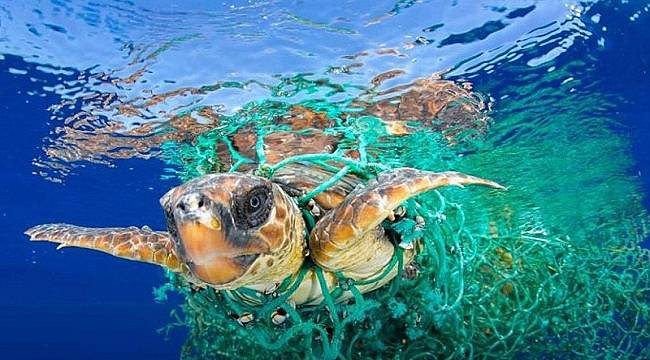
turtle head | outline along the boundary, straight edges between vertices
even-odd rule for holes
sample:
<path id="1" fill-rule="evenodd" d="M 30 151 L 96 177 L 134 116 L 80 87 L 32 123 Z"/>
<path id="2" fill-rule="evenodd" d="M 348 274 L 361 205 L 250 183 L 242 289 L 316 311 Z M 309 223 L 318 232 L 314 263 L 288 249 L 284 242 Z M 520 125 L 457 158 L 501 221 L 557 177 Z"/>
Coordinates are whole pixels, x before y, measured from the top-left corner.
<path id="1" fill-rule="evenodd" d="M 279 186 L 266 179 L 248 174 L 227 173 L 207 175 L 193 180 L 171 190 L 161 198 L 161 204 L 166 211 L 168 229 L 173 239 L 179 259 L 186 263 L 193 275 L 202 281 L 220 288 L 233 288 L 260 283 L 279 281 L 298 269 L 302 260 L 297 258 L 302 253 L 304 224 L 296 205 Z"/>

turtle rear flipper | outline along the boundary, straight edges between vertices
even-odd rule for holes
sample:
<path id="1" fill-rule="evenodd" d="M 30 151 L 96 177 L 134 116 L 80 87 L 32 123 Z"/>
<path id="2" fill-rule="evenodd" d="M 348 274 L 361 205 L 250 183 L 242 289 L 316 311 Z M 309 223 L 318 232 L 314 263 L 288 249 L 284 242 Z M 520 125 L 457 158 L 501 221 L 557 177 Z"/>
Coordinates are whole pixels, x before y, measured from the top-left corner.
<path id="1" fill-rule="evenodd" d="M 387 173 L 382 174 L 375 180 L 349 194 L 343 202 L 323 217 L 316 225 L 310 236 L 310 247 L 313 260 L 322 267 L 330 271 L 340 271 L 348 277 L 363 279 L 383 270 L 390 260 L 394 252 L 394 247 L 384 234 L 380 224 L 401 204 L 407 200 L 424 192 L 448 185 L 460 186 L 473 184 L 505 189 L 500 185 L 491 181 L 456 172 L 445 172 L 437 173 L 408 168 L 399 168 Z"/>
<path id="2" fill-rule="evenodd" d="M 89 228 L 66 224 L 44 224 L 30 228 L 25 232 L 32 241 L 48 241 L 60 244 L 57 248 L 68 247 L 78 247 L 98 250 L 122 258 L 156 264 L 175 272 L 187 272 L 186 266 L 177 257 L 172 240 L 167 232 L 154 231 L 146 227 L 140 228 L 136 227 L 118 228 Z"/>

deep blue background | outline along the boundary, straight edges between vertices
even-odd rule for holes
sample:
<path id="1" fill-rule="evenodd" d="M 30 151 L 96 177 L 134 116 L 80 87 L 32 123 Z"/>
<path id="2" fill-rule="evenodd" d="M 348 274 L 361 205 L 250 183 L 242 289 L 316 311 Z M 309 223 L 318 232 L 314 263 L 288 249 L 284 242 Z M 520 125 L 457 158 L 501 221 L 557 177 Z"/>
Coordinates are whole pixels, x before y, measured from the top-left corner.
<path id="1" fill-rule="evenodd" d="M 636 163 L 635 170 L 640 176 L 645 196 L 643 202 L 646 208 L 650 208 L 650 199 L 647 195 L 650 191 L 650 21 L 647 17 L 643 17 L 636 23 L 630 22 L 628 17 L 622 11 L 608 12 L 607 20 L 602 24 L 614 30 L 608 36 L 605 49 L 602 53 L 598 54 L 597 70 L 602 77 L 605 90 L 620 94 L 627 102 L 623 105 L 618 107 L 615 117 L 620 119 L 625 132 L 632 140 L 633 156 Z M 594 11 L 611 9 L 610 4 L 597 6 Z M 650 249 L 650 239 L 645 239 L 643 246 Z"/>
<path id="2" fill-rule="evenodd" d="M 42 140 L 50 131 L 48 106 L 59 101 L 53 94 L 43 97 L 25 96 L 26 92 L 44 86 L 30 82 L 26 76 L 9 74 L 8 67 L 29 70 L 31 75 L 51 83 L 58 81 L 56 76 L 44 73 L 17 57 L 7 56 L 0 64 L 0 98 L 2 158 L 0 165 L 0 220 L 2 251 L 0 266 L 0 359 L 59 359 L 178 358 L 184 334 L 177 331 L 169 342 L 154 330 L 171 322 L 168 314 L 178 301 L 172 301 L 153 307 L 152 287 L 164 284 L 164 273 L 157 267 L 116 259 L 99 253 L 77 249 L 56 250 L 50 243 L 29 243 L 22 231 L 41 222 L 67 221 L 91 226 L 105 224 L 108 217 L 117 226 L 139 224 L 164 230 L 164 224 L 157 200 L 173 183 L 159 181 L 163 165 L 157 161 L 122 161 L 115 169 L 99 165 L 68 178 L 65 184 L 52 183 L 32 174 L 36 169 L 32 164 L 32 159 L 42 154 Z M 84 189 L 83 193 L 71 192 L 69 188 Z M 106 204 L 123 204 L 117 208 Z"/>

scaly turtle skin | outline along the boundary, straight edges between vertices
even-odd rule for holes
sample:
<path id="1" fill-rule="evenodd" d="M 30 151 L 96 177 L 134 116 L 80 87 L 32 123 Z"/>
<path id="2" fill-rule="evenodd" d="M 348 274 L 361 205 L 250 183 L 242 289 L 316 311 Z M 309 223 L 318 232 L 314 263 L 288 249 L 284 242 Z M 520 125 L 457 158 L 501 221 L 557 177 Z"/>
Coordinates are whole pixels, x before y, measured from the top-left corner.
<path id="1" fill-rule="evenodd" d="M 71 246 L 90 248 L 106 252 L 119 257 L 156 264 L 183 275 L 193 284 L 223 290 L 249 288 L 265 292 L 272 291 L 287 277 L 296 276 L 307 257 L 324 270 L 328 289 L 336 284 L 335 270 L 354 280 L 369 279 L 383 272 L 395 252 L 395 246 L 384 233 L 381 223 L 403 202 L 416 195 L 442 186 L 474 184 L 503 188 L 496 183 L 456 172 L 435 173 L 408 168 L 400 168 L 380 175 L 364 186 L 356 188 L 319 219 L 309 235 L 302 215 L 294 199 L 276 183 L 271 180 L 245 173 L 227 173 L 206 175 L 188 182 L 171 190 L 160 199 L 167 218 L 168 232 L 153 231 L 147 227 L 111 228 L 93 229 L 64 224 L 49 224 L 36 226 L 25 232 L 34 240 L 44 240 L 60 243 L 60 247 Z M 317 304 L 323 300 L 322 291 L 315 273 L 311 270 L 290 298 L 297 304 Z M 379 280 L 360 287 L 361 292 L 371 291 L 390 281 L 396 275 L 396 270 Z M 414 250 L 406 250 L 403 256 L 406 264 L 414 257 Z M 350 293 L 344 293 L 337 301 L 350 297 Z"/>

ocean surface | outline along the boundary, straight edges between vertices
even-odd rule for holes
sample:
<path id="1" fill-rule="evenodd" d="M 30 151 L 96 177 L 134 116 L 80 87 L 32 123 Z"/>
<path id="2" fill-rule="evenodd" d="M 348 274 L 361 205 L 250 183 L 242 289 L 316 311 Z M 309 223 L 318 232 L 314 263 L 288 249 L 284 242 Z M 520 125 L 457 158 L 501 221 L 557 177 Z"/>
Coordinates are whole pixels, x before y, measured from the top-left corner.
<path id="1" fill-rule="evenodd" d="M 79 0 L 0 1 L 0 256 L 0 358 L 8 359 L 177 359 L 189 332 L 182 327 L 161 333 L 184 298 L 174 293 L 165 301 L 155 301 L 153 289 L 167 282 L 164 272 L 156 266 L 121 260 L 91 250 L 57 249 L 53 244 L 29 242 L 24 230 L 40 223 L 61 222 L 95 227 L 144 225 L 163 230 L 166 224 L 157 199 L 180 181 L 155 136 L 174 117 L 206 106 L 221 114 L 235 115 L 248 103 L 270 98 L 295 103 L 318 98 L 333 102 L 362 95 L 378 75 L 397 69 L 400 74 L 381 83 L 378 92 L 439 73 L 445 78 L 468 84 L 489 103 L 491 124 L 483 145 L 462 152 L 454 169 L 496 179 L 515 191 L 513 197 L 537 221 L 543 218 L 553 231 L 583 233 L 593 223 L 605 228 L 625 213 L 626 230 L 645 237 L 650 177 L 650 3 L 644 1 L 426 1 L 133 1 Z M 304 91 L 296 79 L 309 79 L 311 87 Z M 638 239 L 644 248 L 650 247 L 650 240 Z"/>

